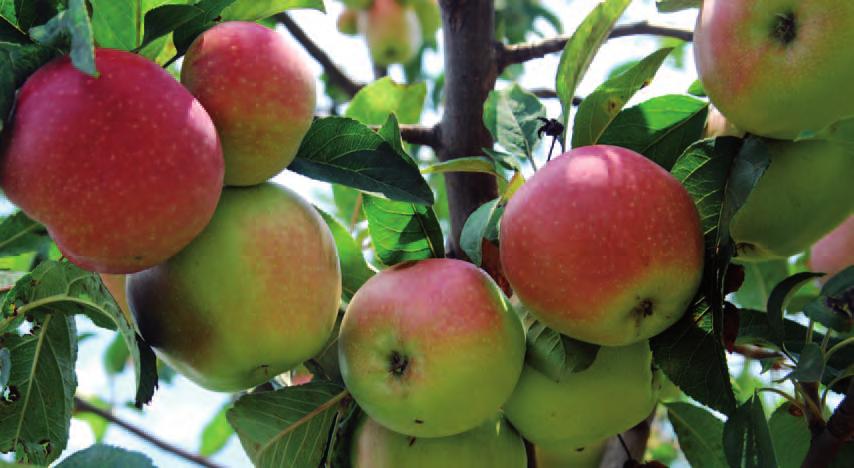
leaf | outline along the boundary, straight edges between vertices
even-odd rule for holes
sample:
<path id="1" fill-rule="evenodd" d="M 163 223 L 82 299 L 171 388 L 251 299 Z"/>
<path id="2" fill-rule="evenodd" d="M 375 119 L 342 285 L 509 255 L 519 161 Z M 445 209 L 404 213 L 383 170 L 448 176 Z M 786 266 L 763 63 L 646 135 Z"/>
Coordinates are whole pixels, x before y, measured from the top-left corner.
<path id="1" fill-rule="evenodd" d="M 578 109 L 575 118 L 572 133 L 572 148 L 596 144 L 603 133 L 612 121 L 633 95 L 642 88 L 648 85 L 673 48 L 663 48 L 651 54 L 624 72 L 608 80 L 600 86 L 583 100 Z"/>
<path id="2" fill-rule="evenodd" d="M 10 376 L 11 366 L 11 356 L 8 348 L 0 348 L 0 387 L 6 388 L 8 384 Z"/>
<path id="3" fill-rule="evenodd" d="M 807 453 L 811 436 L 803 415 L 794 415 L 789 411 L 790 403 L 784 403 L 774 411 L 769 420 L 769 429 L 780 468 L 799 468 Z"/>
<path id="4" fill-rule="evenodd" d="M 13 289 L 8 292 L 0 305 L 0 314 L 3 319 L 0 323 L 0 332 L 8 331 L 15 328 L 28 316 L 39 319 L 46 314 L 64 313 L 68 315 L 83 314 L 90 318 L 97 326 L 112 330 L 118 330 L 122 335 L 134 361 L 137 384 L 136 404 L 139 406 L 150 401 L 157 383 L 156 363 L 154 353 L 137 333 L 96 274 L 84 271 L 68 262 L 47 261 L 40 264 L 29 274 L 18 281 Z"/>
<path id="5" fill-rule="evenodd" d="M 689 403 L 678 402 L 666 403 L 668 418 L 678 438 L 679 446 L 691 466 L 699 466 L 711 468 L 729 468 L 724 455 L 722 442 L 724 423 L 707 410 Z"/>
<path id="6" fill-rule="evenodd" d="M 656 365 L 665 373 L 667 377 L 685 393 L 699 402 L 723 413 L 728 414 L 735 409 L 736 401 L 729 378 L 729 373 L 722 343 L 714 331 L 713 316 L 709 303 L 701 295 L 694 302 L 683 317 L 675 324 L 650 340 L 651 347 Z"/>
<path id="7" fill-rule="evenodd" d="M 482 243 L 488 232 L 497 230 L 497 224 L 503 212 L 503 207 L 498 206 L 501 199 L 497 198 L 493 200 L 485 203 L 473 212 L 466 221 L 461 233 L 460 242 L 460 247 L 474 264 L 480 266 L 482 261 Z"/>
<path id="8" fill-rule="evenodd" d="M 250 394 L 241 397 L 227 413 L 228 421 L 237 433 L 246 452 L 257 468 L 272 467 L 278 468 L 319 466 L 325 451 L 329 434 L 338 406 L 348 393 L 339 386 L 328 382 L 311 382 L 304 385 L 288 387 L 275 391 Z"/>
<path id="9" fill-rule="evenodd" d="M 347 118 L 329 117 L 315 121 L 303 140 L 295 160 L 288 169 L 317 180 L 349 186 L 370 194 L 381 195 L 388 199 L 429 205 L 433 203 L 433 194 L 428 185 L 408 156 L 400 154 L 390 143 L 361 123 Z"/>
<path id="10" fill-rule="evenodd" d="M 789 300 L 797 290 L 813 279 L 822 276 L 820 274 L 809 272 L 800 272 L 785 279 L 775 286 L 769 297 L 767 305 L 768 322 L 775 337 L 777 344 L 781 344 L 783 340 L 784 334 L 783 323 L 784 309 Z"/>
<path id="11" fill-rule="evenodd" d="M 444 256 L 444 241 L 442 232 L 434 211 L 430 206 L 386 200 L 365 195 L 363 204 L 373 245 L 379 259 L 385 266 L 391 266 L 402 262 Z"/>
<path id="12" fill-rule="evenodd" d="M 809 382 L 820 382 L 824 369 L 824 354 L 817 343 L 806 343 L 801 351 L 797 363 L 796 368 L 785 377 L 794 381 Z"/>
<path id="13" fill-rule="evenodd" d="M 100 47 L 119 49 L 128 51 L 134 49 L 140 41 L 139 36 L 142 32 L 141 18 L 138 14 L 142 10 L 141 0 L 90 0 L 92 7 L 92 27 L 95 40 Z"/>
<path id="14" fill-rule="evenodd" d="M 200 436 L 200 444 L 199 455 L 206 457 L 214 455 L 222 450 L 234 434 L 234 431 L 228 422 L 226 415 L 227 411 L 231 405 L 228 404 L 223 406 L 209 422 L 204 427 Z"/>
<path id="15" fill-rule="evenodd" d="M 559 382 L 566 374 L 584 371 L 594 362 L 600 346 L 579 341 L 561 334 L 538 321 L 528 319 L 530 323 L 527 328 L 526 340 L 527 350 L 525 359 L 526 363 L 554 381 Z"/>
<path id="16" fill-rule="evenodd" d="M 155 466 L 150 458 L 142 453 L 108 445 L 102 444 L 95 444 L 89 448 L 76 452 L 61 463 L 57 465 L 57 468 L 80 468 L 103 467 L 142 468 L 155 468 Z"/>
<path id="17" fill-rule="evenodd" d="M 656 0 L 656 6 L 659 12 L 666 13 L 674 12 L 692 8 L 700 8 L 702 0 Z"/>
<path id="18" fill-rule="evenodd" d="M 50 243 L 50 240 L 43 226 L 29 218 L 24 213 L 20 211 L 2 220 L 0 224 L 0 257 L 13 256 L 29 252 L 37 251 Z"/>
<path id="19" fill-rule="evenodd" d="M 56 55 L 55 49 L 36 44 L 17 44 L 0 42 L 0 130 L 3 130 L 7 117 L 12 109 L 17 88 L 22 85 L 30 75 Z"/>
<path id="20" fill-rule="evenodd" d="M 480 156 L 464 157 L 452 159 L 431 165 L 421 169 L 421 174 L 432 174 L 454 172 L 464 172 L 483 173 L 501 176 L 497 169 L 495 161 L 489 158 Z"/>
<path id="21" fill-rule="evenodd" d="M 755 394 L 748 401 L 739 406 L 724 425 L 723 436 L 723 443 L 727 461 L 731 467 L 758 468 L 775 468 L 779 466 L 776 458 L 772 440 L 760 398 Z"/>
<path id="22" fill-rule="evenodd" d="M 203 18 L 206 15 L 204 10 L 193 5 L 171 5 L 162 5 L 147 12 L 144 18 L 145 32 L 141 43 L 137 49 L 142 49 L 157 39 L 174 31 L 180 27 L 193 21 Z"/>
<path id="23" fill-rule="evenodd" d="M 854 307 L 850 304 L 854 304 L 854 265 L 849 267 L 830 278 L 821 289 L 820 296 L 806 304 L 803 311 L 808 317 L 831 329 L 841 333 L 848 333 L 854 324 Z"/>
<path id="24" fill-rule="evenodd" d="M 597 5 L 585 18 L 568 41 L 561 55 L 556 76 L 556 89 L 562 108 L 564 119 L 563 123 L 566 127 L 576 89 L 602 44 L 607 40 L 609 34 L 619 18 L 630 4 L 632 0 L 605 0 Z"/>
<path id="25" fill-rule="evenodd" d="M 70 38 L 70 52 L 71 60 L 75 67 L 84 73 L 94 77 L 98 76 L 95 61 L 93 32 L 85 0 L 69 0 L 68 8 L 60 13 L 44 25 L 30 29 L 30 35 L 35 42 L 46 46 L 59 47 L 62 43 Z"/>
<path id="26" fill-rule="evenodd" d="M 76 330 L 73 318 L 59 314 L 51 314 L 38 321 L 35 329 L 29 334 L 20 336 L 11 332 L 3 336 L 3 344 L 11 353 L 11 371 L 8 386 L 9 395 L 0 406 L 0 452 L 16 451 L 25 454 L 25 462 L 45 464 L 57 459 L 66 446 L 69 436 L 70 421 L 73 407 L 73 397 L 78 383 L 74 371 L 77 354 Z"/>
<path id="27" fill-rule="evenodd" d="M 539 141 L 538 130 L 543 124 L 538 118 L 546 118 L 546 108 L 536 96 L 522 89 L 519 85 L 514 83 L 511 87 L 500 91 L 491 91 L 484 105 L 483 114 L 483 122 L 498 144 L 515 156 L 531 159 L 533 154 L 533 149 Z"/>
<path id="28" fill-rule="evenodd" d="M 202 15 L 194 17 L 190 20 L 183 23 L 173 31 L 173 39 L 177 52 L 177 56 L 183 55 L 198 35 L 216 24 L 216 20 L 221 14 L 224 9 L 236 1 L 234 0 L 200 0 L 192 6 L 203 11 Z"/>
<path id="29" fill-rule="evenodd" d="M 91 412 L 78 410 L 73 413 L 73 417 L 88 424 L 94 435 L 95 442 L 102 442 L 111 423 L 99 415 Z M 111 406 L 110 404 L 98 397 L 91 397 L 86 399 L 86 402 L 95 407 L 108 411 L 110 410 Z M 82 342 L 78 337 L 78 343 Z"/>
<path id="30" fill-rule="evenodd" d="M 344 301 L 349 302 L 353 295 L 374 273 L 365 260 L 361 248 L 342 225 L 330 215 L 318 209 L 320 214 L 329 227 L 336 244 L 342 275 L 342 289 Z"/>
<path id="31" fill-rule="evenodd" d="M 788 276 L 789 272 L 787 260 L 783 259 L 760 262 L 746 262 L 742 264 L 745 272 L 745 280 L 742 286 L 735 294 L 735 298 L 737 302 L 741 307 L 750 309 L 765 310 L 767 300 L 773 287 Z"/>
<path id="32" fill-rule="evenodd" d="M 325 9 L 323 0 L 237 0 L 233 3 L 224 9 L 221 14 L 223 21 L 231 21 L 235 20 L 250 21 L 255 21 L 263 19 L 284 11 L 292 9 L 314 9 L 325 13 Z"/>
<path id="33" fill-rule="evenodd" d="M 121 334 L 116 334 L 116 335 L 107 348 L 103 357 L 103 366 L 108 376 L 113 376 L 121 373 L 124 369 L 130 356 L 125 340 Z"/>
<path id="34" fill-rule="evenodd" d="M 708 110 L 708 102 L 685 95 L 667 95 L 653 98 L 633 107 L 622 110 L 605 130 L 597 143 L 623 147 L 634 150 L 652 160 L 669 171 L 675 162 L 688 146 L 701 138 Z"/>
<path id="35" fill-rule="evenodd" d="M 412 124 L 417 123 L 420 119 L 426 95 L 427 89 L 425 82 L 408 85 L 395 83 L 390 77 L 384 77 L 360 89 L 348 105 L 345 115 L 366 125 L 383 125 L 390 114 L 395 114 L 402 123 Z"/>

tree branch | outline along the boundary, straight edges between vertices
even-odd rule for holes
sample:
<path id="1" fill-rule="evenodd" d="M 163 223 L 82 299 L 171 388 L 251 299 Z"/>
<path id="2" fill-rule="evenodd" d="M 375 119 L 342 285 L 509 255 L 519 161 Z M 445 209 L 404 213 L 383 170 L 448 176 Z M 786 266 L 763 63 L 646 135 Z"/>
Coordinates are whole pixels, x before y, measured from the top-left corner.
<path id="1" fill-rule="evenodd" d="M 428 146 L 437 150 L 441 147 L 441 143 L 439 131 L 440 130 L 439 126 L 433 126 L 433 127 L 421 125 L 401 124 L 400 126 L 401 136 L 403 140 L 411 144 Z"/>
<path id="2" fill-rule="evenodd" d="M 562 52 L 571 35 L 564 35 L 539 41 L 512 45 L 497 44 L 499 70 L 503 70 L 506 66 L 544 57 L 550 53 Z M 693 31 L 653 24 L 645 21 L 629 24 L 615 27 L 609 35 L 609 39 L 635 35 L 652 35 L 677 38 L 690 42 L 693 38 Z"/>
<path id="3" fill-rule="evenodd" d="M 652 422 L 655 416 L 655 409 L 649 416 L 644 420 L 621 435 L 631 455 L 632 459 L 642 461 L 643 459 L 651 429 Z M 629 460 L 625 449 L 616 436 L 608 439 L 603 457 L 599 465 L 600 468 L 622 467 Z"/>
<path id="4" fill-rule="evenodd" d="M 274 16 L 274 19 L 283 25 L 290 33 L 306 50 L 323 68 L 329 78 L 330 82 L 340 88 L 351 97 L 356 94 L 363 85 L 355 82 L 340 69 L 332 60 L 327 53 L 316 44 L 312 40 L 292 18 L 286 13 L 280 13 Z"/>
<path id="5" fill-rule="evenodd" d="M 830 466 L 845 443 L 850 442 L 854 439 L 854 379 L 852 379 L 845 396 L 832 414 L 824 428 L 813 437 L 807 454 L 801 468 L 824 468 Z"/>
<path id="6" fill-rule="evenodd" d="M 142 429 L 135 426 L 121 419 L 109 411 L 97 407 L 79 397 L 74 397 L 75 411 L 92 413 L 126 430 L 161 449 L 204 467 L 213 468 L 221 468 L 221 466 L 213 463 L 205 458 L 187 451 L 160 439 Z"/>

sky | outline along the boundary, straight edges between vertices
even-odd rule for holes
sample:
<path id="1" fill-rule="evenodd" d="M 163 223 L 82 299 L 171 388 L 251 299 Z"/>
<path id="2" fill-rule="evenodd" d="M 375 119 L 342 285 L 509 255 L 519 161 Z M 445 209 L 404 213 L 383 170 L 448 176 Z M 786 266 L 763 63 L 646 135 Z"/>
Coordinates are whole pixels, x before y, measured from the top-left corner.
<path id="1" fill-rule="evenodd" d="M 162 384 L 153 401 L 143 412 L 120 406 L 114 410 L 119 417 L 145 429 L 165 440 L 193 452 L 198 451 L 202 429 L 231 396 L 206 391 L 178 375 L 172 384 Z M 296 11 L 291 14 L 308 33 L 355 81 L 369 82 L 373 76 L 368 51 L 362 40 L 341 35 L 334 25 L 342 6 L 336 1 L 326 0 L 327 14 L 311 11 Z M 80 345 L 77 373 L 79 383 L 78 394 L 84 397 L 106 395 L 119 404 L 132 400 L 134 393 L 134 376 L 130 368 L 115 378 L 108 378 L 103 369 L 102 358 L 104 351 L 113 338 L 113 333 L 96 328 L 84 318 L 78 318 L 80 332 L 93 332 L 94 336 L 83 341 Z M 642 58 L 658 48 L 658 40 L 647 37 L 629 37 L 609 41 L 602 49 L 579 88 L 579 95 L 586 95 L 602 82 L 615 65 Z M 195 466 L 167 452 L 158 449 L 116 426 L 110 426 L 103 442 L 146 453 L 160 467 L 178 468 Z M 687 53 L 686 71 L 664 67 L 650 86 L 639 93 L 634 102 L 659 95 L 684 91 L 696 79 L 691 56 Z M 696 10 L 663 16 L 656 12 L 653 1 L 636 1 L 629 8 L 620 23 L 647 20 L 691 29 L 696 17 Z M 527 63 L 520 84 L 526 88 L 553 88 L 559 55 L 553 55 Z M 572 31 L 598 1 L 592 0 L 542 0 L 543 4 L 559 16 L 566 31 Z M 322 203 L 319 194 L 330 190 L 328 185 L 311 181 L 287 171 L 275 178 L 276 182 L 286 185 L 314 203 Z M 94 444 L 93 434 L 87 423 L 74 419 L 71 425 L 71 439 L 64 456 Z M 252 466 L 234 436 L 225 449 L 211 459 L 227 467 Z M 427 71 L 436 72 L 442 69 L 442 57 L 431 51 L 425 58 Z M 550 117 L 558 117 L 561 108 L 556 100 L 545 100 Z M 319 109 L 327 108 L 329 103 L 319 83 L 318 90 Z M 432 124 L 438 121 L 439 115 L 430 112 L 425 114 L 422 123 Z M 305 57 L 317 77 L 321 76 L 321 69 L 306 53 Z M 401 83 L 403 74 L 399 67 L 393 67 L 390 76 Z M 544 150 L 541 145 L 539 157 L 544 158 Z M 543 22 L 543 30 L 550 30 Z M 282 34 L 292 40 L 283 29 Z M 500 82 L 499 87 L 508 86 Z"/>

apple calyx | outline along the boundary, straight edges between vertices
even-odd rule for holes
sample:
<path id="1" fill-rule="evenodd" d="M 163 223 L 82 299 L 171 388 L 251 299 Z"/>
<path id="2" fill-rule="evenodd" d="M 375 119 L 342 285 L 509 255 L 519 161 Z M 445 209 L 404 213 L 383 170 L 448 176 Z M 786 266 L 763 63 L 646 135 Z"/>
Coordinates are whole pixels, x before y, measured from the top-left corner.
<path id="1" fill-rule="evenodd" d="M 400 378 L 404 376 L 408 367 L 409 363 L 409 358 L 397 351 L 392 351 L 392 352 L 389 358 L 389 372 L 396 377 Z"/>
<path id="2" fill-rule="evenodd" d="M 772 33 L 772 37 L 786 47 L 793 42 L 797 36 L 797 25 L 794 12 L 790 11 L 785 13 L 776 14 L 777 19 Z"/>

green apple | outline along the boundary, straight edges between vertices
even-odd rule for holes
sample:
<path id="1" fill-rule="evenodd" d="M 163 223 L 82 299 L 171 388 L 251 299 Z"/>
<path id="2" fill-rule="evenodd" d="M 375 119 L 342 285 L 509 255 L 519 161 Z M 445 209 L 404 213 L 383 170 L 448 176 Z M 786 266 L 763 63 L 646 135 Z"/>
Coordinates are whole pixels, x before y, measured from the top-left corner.
<path id="1" fill-rule="evenodd" d="M 596 442 L 592 442 L 584 446 L 576 446 L 569 442 L 563 441 L 546 444 L 539 444 L 535 445 L 534 450 L 537 468 L 599 468 L 603 456 L 607 445 L 607 438 Z"/>
<path id="2" fill-rule="evenodd" d="M 854 93 L 851 85 L 854 81 L 854 27 L 854 2 L 833 0 L 704 0 L 694 35 L 694 54 L 699 75 L 706 93 L 723 114 L 738 127 L 753 134 L 780 139 L 793 139 L 804 131 L 818 131 L 847 116 L 854 115 Z"/>
<path id="3" fill-rule="evenodd" d="M 300 364 L 320 352 L 330 338 L 337 315 L 341 292 L 341 274 L 334 240 L 327 226 L 313 207 L 288 189 L 271 183 L 245 188 L 226 188 L 211 223 L 187 248 L 161 265 L 129 276 L 127 290 L 129 303 L 142 335 L 165 362 L 206 389 L 233 392 L 253 387 Z"/>
<path id="4" fill-rule="evenodd" d="M 352 437 L 351 448 L 351 464 L 353 468 L 469 468 L 479 467 L 500 468 L 525 468 L 527 464 L 527 456 L 523 441 L 502 416 L 496 415 L 472 430 L 451 436 L 434 438 L 416 438 L 393 432 L 364 415 L 358 423 Z"/>
<path id="5" fill-rule="evenodd" d="M 441 26 L 441 13 L 437 0 L 411 0 L 411 4 L 418 18 L 424 42 L 430 44 L 435 44 L 436 40 L 436 35 Z"/>
<path id="6" fill-rule="evenodd" d="M 854 152 L 841 145 L 818 140 L 796 142 L 767 141 L 771 164 L 759 180 L 742 207 L 735 214 L 730 225 L 730 232 L 737 246 L 739 258 L 747 260 L 762 260 L 788 257 L 808 249 L 812 244 L 845 220 L 854 210 L 854 199 L 851 195 L 850 188 L 851 177 L 854 172 Z"/>
<path id="7" fill-rule="evenodd" d="M 300 49 L 278 32 L 256 23 L 235 21 L 218 24 L 196 38 L 186 53 L 181 72 L 181 82 L 195 95 L 210 114 L 221 138 L 225 163 L 225 184 L 247 186 L 261 183 L 279 173 L 293 161 L 303 138 L 312 124 L 316 101 L 315 78 Z"/>
<path id="8" fill-rule="evenodd" d="M 380 66 L 386 66 L 397 63 L 406 63 L 413 59 L 422 46 L 422 34 L 419 20 L 415 12 L 411 7 L 402 5 L 396 0 L 374 0 L 373 4 L 369 10 L 361 12 L 359 18 L 359 30 L 365 36 L 374 64 Z"/>
<path id="9" fill-rule="evenodd" d="M 523 365 L 525 350 L 525 340 L 522 324 L 501 291 L 487 274 L 470 263 L 451 259 L 429 259 L 394 266 L 372 277 L 354 295 L 343 318 L 339 338 L 339 359 L 344 382 L 359 406 L 376 421 L 394 431 L 417 437 L 443 437 L 471 430 L 495 414 L 513 391 Z"/>
<path id="10" fill-rule="evenodd" d="M 813 245 L 810 252 L 809 264 L 812 271 L 827 273 L 818 280 L 823 283 L 847 267 L 854 265 L 854 214 L 844 222 L 822 238 Z"/>
<path id="11" fill-rule="evenodd" d="M 672 175 L 645 157 L 628 149 L 603 144 L 575 149 L 551 161 L 520 188 L 507 205 L 500 224 L 500 255 L 505 274 L 515 293 L 528 310 L 550 327 L 579 340 L 609 346 L 621 346 L 642 341 L 661 332 L 679 319 L 694 296 L 702 276 L 703 262 L 703 242 L 697 210 L 688 192 Z"/>
<path id="12" fill-rule="evenodd" d="M 32 218 L 42 223 L 66 258 L 84 269 L 105 273 L 128 273 L 143 270 L 168 259 L 187 245 L 206 226 L 214 212 L 223 182 L 223 155 L 213 122 L 201 104 L 157 64 L 133 53 L 107 49 L 95 49 L 95 60 L 100 76 L 96 78 L 85 75 L 73 65 L 68 55 L 54 60 L 33 73 L 19 91 L 11 127 L 4 132 L 0 158 L 0 184 L 6 196 Z"/>
<path id="13" fill-rule="evenodd" d="M 370 8 L 374 0 L 341 0 L 345 7 L 349 9 L 356 10 L 366 10 Z"/>
<path id="14" fill-rule="evenodd" d="M 741 138 L 745 137 L 745 132 L 739 129 L 734 125 L 713 105 L 709 105 L 706 123 L 704 129 L 703 138 L 710 138 L 728 136 L 735 136 Z"/>
<path id="15" fill-rule="evenodd" d="M 358 34 L 358 13 L 356 10 L 346 9 L 339 14 L 336 24 L 337 28 L 342 34 L 349 35 L 354 35 Z"/>
<path id="16" fill-rule="evenodd" d="M 558 383 L 530 366 L 526 366 L 516 388 L 504 407 L 506 417 L 526 439 L 537 445 L 550 446 L 561 443 L 571 447 L 582 447 L 625 431 L 650 415 L 657 403 L 660 384 L 652 366 L 652 354 L 647 342 L 643 341 L 626 347 L 601 347 L 594 361 L 590 367 L 580 372 L 564 374 Z"/>
<path id="17" fill-rule="evenodd" d="M 129 323 L 134 323 L 127 300 L 126 293 L 126 275 L 121 275 L 103 274 L 103 273 L 99 275 L 104 285 L 113 297 L 122 312 L 125 316 Z"/>

